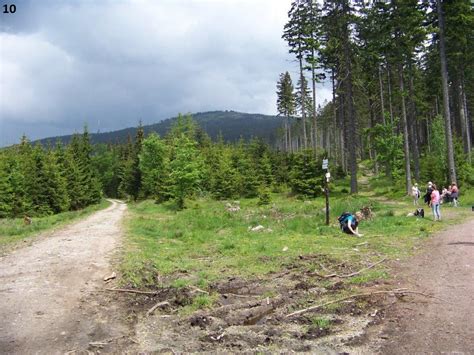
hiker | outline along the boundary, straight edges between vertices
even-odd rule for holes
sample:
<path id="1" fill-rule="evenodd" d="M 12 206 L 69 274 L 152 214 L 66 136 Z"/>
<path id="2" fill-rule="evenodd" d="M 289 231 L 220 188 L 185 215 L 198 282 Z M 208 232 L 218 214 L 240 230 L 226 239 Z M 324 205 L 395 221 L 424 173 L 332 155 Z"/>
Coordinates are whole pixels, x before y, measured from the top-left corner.
<path id="1" fill-rule="evenodd" d="M 430 205 L 431 209 L 432 207 L 434 221 L 441 221 L 440 206 L 440 195 L 438 190 L 435 184 L 432 185 L 433 190 L 431 194 Z"/>
<path id="2" fill-rule="evenodd" d="M 420 191 L 416 182 L 412 187 L 412 194 L 414 206 L 418 206 L 419 205 L 418 201 L 420 197 Z"/>
<path id="3" fill-rule="evenodd" d="M 449 188 L 444 187 L 442 190 L 440 197 L 440 204 L 451 202 L 451 186 L 449 186 Z"/>
<path id="4" fill-rule="evenodd" d="M 430 181 L 428 184 L 426 192 L 424 196 L 424 202 L 429 206 L 430 206 L 431 196 L 431 194 L 433 190 L 432 185 L 433 187 L 433 183 Z"/>
<path id="5" fill-rule="evenodd" d="M 453 201 L 454 207 L 458 207 L 458 202 L 459 190 L 456 184 L 456 183 L 453 182 L 451 185 L 451 194 L 450 196 L 451 198 L 452 203 Z"/>
<path id="6" fill-rule="evenodd" d="M 339 218 L 341 229 L 344 233 L 356 235 L 357 237 L 361 237 L 364 235 L 359 233 L 358 229 L 358 225 L 359 223 L 362 219 L 362 214 L 359 210 L 355 215 L 347 212 L 342 214 Z"/>

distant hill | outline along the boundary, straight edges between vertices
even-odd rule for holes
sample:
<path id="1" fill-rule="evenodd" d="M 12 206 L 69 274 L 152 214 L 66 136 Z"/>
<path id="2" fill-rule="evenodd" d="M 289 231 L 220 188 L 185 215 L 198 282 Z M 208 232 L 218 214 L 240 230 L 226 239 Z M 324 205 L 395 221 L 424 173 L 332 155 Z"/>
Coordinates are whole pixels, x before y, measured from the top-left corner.
<path id="1" fill-rule="evenodd" d="M 214 141 L 220 132 L 221 132 L 225 141 L 234 142 L 238 140 L 242 137 L 246 139 L 253 137 L 259 137 L 270 143 L 275 142 L 277 137 L 277 131 L 283 124 L 283 117 L 258 114 L 251 114 L 232 111 L 212 111 L 192 114 L 193 118 L 199 125 Z M 92 143 L 105 143 L 126 142 L 128 136 L 135 137 L 136 127 L 131 127 L 115 131 L 100 133 L 90 133 Z M 172 124 L 176 120 L 176 116 L 151 125 L 144 125 L 145 136 L 156 131 L 161 137 L 165 136 Z M 55 142 L 60 140 L 66 145 L 71 139 L 72 135 L 64 135 L 66 136 L 50 137 L 38 141 L 45 145 L 48 141 Z"/>

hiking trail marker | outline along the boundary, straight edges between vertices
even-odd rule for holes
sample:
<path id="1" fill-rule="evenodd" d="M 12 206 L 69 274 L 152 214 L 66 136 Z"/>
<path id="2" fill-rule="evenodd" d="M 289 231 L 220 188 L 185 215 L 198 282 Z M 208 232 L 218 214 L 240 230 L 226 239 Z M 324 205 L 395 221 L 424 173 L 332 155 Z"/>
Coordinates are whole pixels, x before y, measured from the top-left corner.
<path id="1" fill-rule="evenodd" d="M 328 159 L 323 159 L 322 168 L 323 170 L 327 170 L 328 168 Z"/>

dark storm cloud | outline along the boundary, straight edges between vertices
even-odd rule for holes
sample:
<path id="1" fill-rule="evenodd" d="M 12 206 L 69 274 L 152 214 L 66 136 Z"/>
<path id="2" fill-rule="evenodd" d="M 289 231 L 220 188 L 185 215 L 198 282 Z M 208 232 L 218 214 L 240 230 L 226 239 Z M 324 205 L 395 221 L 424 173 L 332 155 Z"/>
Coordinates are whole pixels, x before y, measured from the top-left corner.
<path id="1" fill-rule="evenodd" d="M 290 60 L 285 43 L 280 38 L 290 0 L 225 0 L 101 1 L 16 1 L 17 13 L 1 17 L 0 34 L 0 144 L 13 143 L 23 132 L 32 138 L 71 133 L 87 123 L 91 131 L 106 131 L 136 125 L 139 119 L 148 124 L 184 112 L 193 112 L 222 109 L 275 114 L 275 88 L 279 73 L 289 70 L 296 79 L 296 66 Z"/>

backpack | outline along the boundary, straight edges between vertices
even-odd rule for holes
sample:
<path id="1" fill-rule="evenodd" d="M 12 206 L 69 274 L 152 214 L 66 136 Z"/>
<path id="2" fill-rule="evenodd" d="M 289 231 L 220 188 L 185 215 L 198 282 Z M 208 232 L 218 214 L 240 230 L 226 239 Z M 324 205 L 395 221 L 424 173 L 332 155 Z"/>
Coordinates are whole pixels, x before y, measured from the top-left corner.
<path id="1" fill-rule="evenodd" d="M 424 209 L 422 208 L 417 208 L 414 214 L 414 216 L 415 216 L 419 217 L 424 218 Z"/>
<path id="2" fill-rule="evenodd" d="M 338 216 L 338 220 L 340 224 L 340 228 L 343 229 L 347 224 L 347 220 L 353 215 L 349 212 L 343 212 L 339 218 Z"/>

